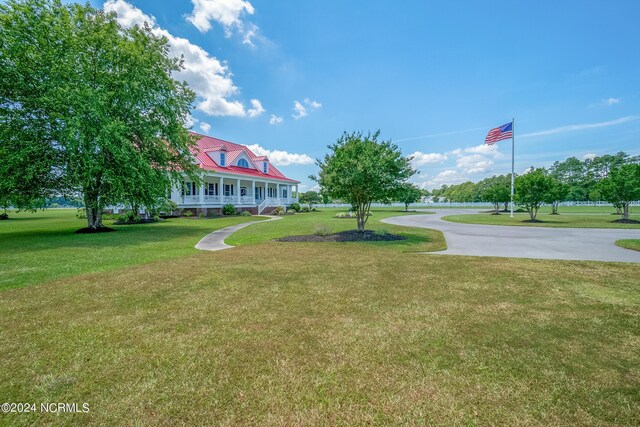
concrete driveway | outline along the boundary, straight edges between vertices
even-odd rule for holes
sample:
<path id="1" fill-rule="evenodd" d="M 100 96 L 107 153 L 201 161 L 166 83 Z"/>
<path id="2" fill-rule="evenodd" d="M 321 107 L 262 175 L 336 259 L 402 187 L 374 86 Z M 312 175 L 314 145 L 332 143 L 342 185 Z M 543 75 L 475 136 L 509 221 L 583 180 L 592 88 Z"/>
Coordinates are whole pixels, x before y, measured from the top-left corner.
<path id="1" fill-rule="evenodd" d="M 417 215 L 393 217 L 381 220 L 386 223 L 405 226 L 435 229 L 443 232 L 448 246 L 447 250 L 433 253 L 442 254 L 529 258 L 631 262 L 640 263 L 640 252 L 619 247 L 613 243 L 620 239 L 640 239 L 640 230 L 618 229 L 566 228 L 479 225 L 455 223 L 442 220 L 443 216 L 478 213 L 476 210 L 462 209 L 436 210 L 436 214 Z"/>

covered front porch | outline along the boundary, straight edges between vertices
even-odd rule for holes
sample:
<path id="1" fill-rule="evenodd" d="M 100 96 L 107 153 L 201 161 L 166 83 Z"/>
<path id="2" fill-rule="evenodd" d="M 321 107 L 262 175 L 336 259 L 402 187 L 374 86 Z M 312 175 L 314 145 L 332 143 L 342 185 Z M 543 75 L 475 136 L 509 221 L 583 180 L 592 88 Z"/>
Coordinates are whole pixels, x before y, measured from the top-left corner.
<path id="1" fill-rule="evenodd" d="M 298 188 L 297 184 L 251 179 L 238 178 L 219 175 L 206 176 L 203 183 L 199 185 L 185 180 L 182 190 L 178 188 L 173 189 L 171 198 L 181 208 L 217 208 L 227 204 L 231 204 L 238 208 L 247 207 L 258 207 L 259 214 L 265 207 L 286 206 L 298 201 Z"/>

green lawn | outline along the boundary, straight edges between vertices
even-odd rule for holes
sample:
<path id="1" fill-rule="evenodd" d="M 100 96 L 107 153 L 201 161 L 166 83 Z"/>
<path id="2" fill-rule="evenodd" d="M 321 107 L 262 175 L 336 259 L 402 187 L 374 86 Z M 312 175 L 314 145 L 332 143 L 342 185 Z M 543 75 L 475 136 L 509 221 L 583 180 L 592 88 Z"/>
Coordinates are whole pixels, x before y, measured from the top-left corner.
<path id="1" fill-rule="evenodd" d="M 270 239 L 285 234 L 304 234 L 317 223 L 340 229 L 354 220 L 333 220 L 333 212 L 287 216 L 283 220 L 253 225 L 234 236 L 239 247 L 221 252 L 199 252 L 191 248 L 200 237 L 223 222 L 245 219 L 173 220 L 103 235 L 64 236 L 81 224 L 68 213 L 56 219 L 49 210 L 28 220 L 2 222 L 2 277 L 7 269 L 56 268 L 56 255 L 60 250 L 68 271 L 53 278 L 39 274 L 0 292 L 0 395 L 5 402 L 88 402 L 89 414 L 0 414 L 0 425 L 364 425 L 640 425 L 640 264 L 465 257 L 417 254 L 415 250 L 440 246 L 437 234 L 407 229 L 409 239 L 400 245 L 361 243 L 277 243 Z M 397 230 L 376 221 L 392 212 L 374 211 L 371 226 Z M 94 249 L 105 251 L 93 258 L 94 270 L 81 259 Z"/>
<path id="2" fill-rule="evenodd" d="M 543 222 L 533 223 L 523 222 L 530 219 L 529 213 L 515 213 L 512 219 L 508 213 L 502 213 L 499 215 L 492 215 L 489 213 L 454 215 L 446 216 L 442 219 L 454 222 L 472 224 L 497 225 L 522 226 L 547 227 L 582 228 L 615 228 L 640 229 L 640 224 L 624 224 L 611 222 L 621 217 L 617 215 L 607 214 L 598 212 L 600 208 L 594 208 L 595 212 L 586 210 L 581 212 L 562 213 L 562 209 L 559 215 L 552 215 L 543 211 L 537 214 L 537 219 Z M 640 220 L 640 214 L 634 213 L 629 218 Z"/>
<path id="3" fill-rule="evenodd" d="M 120 226 L 112 225 L 113 221 L 106 220 L 105 225 L 115 228 L 117 232 L 94 235 L 74 234 L 73 231 L 86 226 L 86 220 L 76 219 L 76 209 L 52 209 L 37 213 L 23 212 L 10 214 L 10 220 L 0 221 L 0 274 L 0 290 L 45 283 L 63 277 L 69 277 L 88 272 L 104 272 L 163 259 L 170 259 L 195 253 L 194 245 L 208 233 L 220 228 L 235 224 L 263 219 L 265 217 L 226 217 L 211 219 L 190 218 L 164 220 L 158 223 Z"/>
<path id="4" fill-rule="evenodd" d="M 335 218 L 336 214 L 346 210 L 334 209 L 323 209 L 319 212 L 313 213 L 303 213 L 292 216 L 287 216 L 285 221 L 276 221 L 264 226 L 246 228 L 235 233 L 225 242 L 235 246 L 268 242 L 274 239 L 290 235 L 300 235 L 313 234 L 320 226 L 325 226 L 329 232 L 333 233 L 357 228 L 355 218 Z M 434 251 L 447 249 L 442 233 L 438 231 L 392 225 L 380 222 L 381 219 L 400 215 L 412 215 L 416 212 L 405 213 L 397 208 L 378 208 L 373 210 L 367 224 L 368 229 L 400 235 L 408 238 L 403 241 L 352 243 L 346 243 L 349 245 L 365 245 L 380 247 L 387 247 L 392 250 L 405 251 Z M 291 243 L 281 243 L 275 242 L 275 246 L 283 250 L 291 249 Z M 346 244 L 342 243 L 336 247 L 341 249 Z M 418 212 L 422 215 L 426 212 Z"/>
<path id="5" fill-rule="evenodd" d="M 624 248 L 640 251 L 640 240 L 638 239 L 623 239 L 625 240 L 620 240 L 616 241 L 615 244 Z"/>

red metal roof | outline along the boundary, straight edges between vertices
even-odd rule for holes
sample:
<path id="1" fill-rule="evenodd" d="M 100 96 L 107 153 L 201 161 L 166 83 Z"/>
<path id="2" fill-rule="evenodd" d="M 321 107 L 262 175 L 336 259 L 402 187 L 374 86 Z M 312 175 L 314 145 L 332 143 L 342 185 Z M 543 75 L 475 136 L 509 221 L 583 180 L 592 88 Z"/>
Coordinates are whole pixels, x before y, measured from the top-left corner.
<path id="1" fill-rule="evenodd" d="M 244 151 L 247 155 L 255 163 L 266 160 L 267 156 L 257 156 L 250 150 L 246 146 L 222 140 L 193 132 L 190 132 L 199 138 L 197 145 L 198 149 L 192 149 L 192 152 L 196 157 L 202 169 L 225 173 L 241 175 L 253 178 L 272 179 L 294 183 L 299 183 L 299 181 L 288 178 L 281 173 L 276 167 L 269 162 L 268 173 L 266 174 L 259 170 L 234 166 L 221 167 L 206 153 L 220 150 L 224 145 L 227 150 L 227 162 L 231 163 Z"/>

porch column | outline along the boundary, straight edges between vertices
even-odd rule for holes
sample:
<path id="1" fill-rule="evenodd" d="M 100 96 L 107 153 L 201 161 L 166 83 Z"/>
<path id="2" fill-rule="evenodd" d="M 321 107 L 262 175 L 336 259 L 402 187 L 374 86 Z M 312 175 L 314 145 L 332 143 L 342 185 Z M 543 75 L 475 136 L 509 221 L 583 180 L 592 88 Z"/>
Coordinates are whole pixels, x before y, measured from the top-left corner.
<path id="1" fill-rule="evenodd" d="M 296 204 L 299 200 L 299 195 L 298 184 L 296 184 L 295 187 L 296 196 L 295 198 Z"/>
<path id="2" fill-rule="evenodd" d="M 292 187 L 291 185 L 287 185 L 287 191 L 288 189 L 287 196 L 288 200 L 292 200 Z"/>
<path id="3" fill-rule="evenodd" d="M 199 204 L 202 205 L 204 204 L 204 192 L 205 186 L 204 182 L 200 185 L 199 194 Z"/>
<path id="4" fill-rule="evenodd" d="M 238 205 L 241 204 L 241 196 L 240 183 L 240 179 L 237 179 L 237 203 Z"/>
<path id="5" fill-rule="evenodd" d="M 224 179 L 221 175 L 220 178 L 220 183 L 219 192 L 218 197 L 219 195 L 220 204 L 224 204 Z"/>
<path id="6" fill-rule="evenodd" d="M 256 203 L 256 199 L 255 190 L 256 189 L 255 184 L 255 180 L 252 180 L 252 187 L 251 196 L 253 203 Z"/>
<path id="7" fill-rule="evenodd" d="M 265 180 L 264 185 L 264 195 L 263 197 L 265 200 L 268 199 L 268 184 Z"/>

